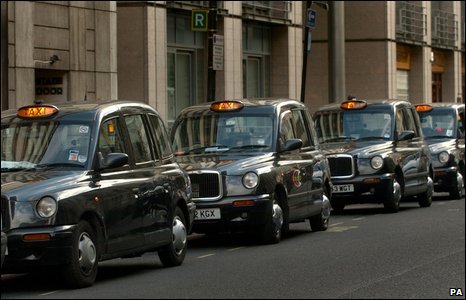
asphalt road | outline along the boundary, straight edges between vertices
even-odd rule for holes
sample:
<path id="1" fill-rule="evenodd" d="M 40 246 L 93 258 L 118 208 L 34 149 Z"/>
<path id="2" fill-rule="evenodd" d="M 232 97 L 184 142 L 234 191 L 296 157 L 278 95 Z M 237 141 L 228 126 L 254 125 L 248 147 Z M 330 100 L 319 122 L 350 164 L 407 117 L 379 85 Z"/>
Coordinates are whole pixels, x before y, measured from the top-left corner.
<path id="1" fill-rule="evenodd" d="M 332 215 L 329 229 L 324 232 L 312 232 L 308 222 L 293 224 L 289 235 L 276 245 L 260 245 L 247 236 L 237 235 L 209 238 L 203 235 L 192 235 L 189 240 L 189 250 L 183 265 L 173 268 L 163 268 L 156 253 L 150 253 L 138 258 L 107 261 L 100 264 L 98 277 L 93 287 L 76 290 L 62 289 L 58 279 L 51 273 L 12 275 L 1 275 L 1 299 L 26 298 L 94 299 L 109 298 L 115 299 L 128 298 L 168 298 L 172 299 L 195 298 L 223 299 L 228 298 L 329 298 L 464 299 L 465 287 L 465 200 L 449 200 L 446 194 L 436 194 L 432 206 L 428 208 L 420 208 L 416 202 L 403 202 L 399 213 L 388 214 L 383 211 L 382 205 L 349 205 L 342 214 Z M 452 291 L 463 295 L 449 296 Z"/>

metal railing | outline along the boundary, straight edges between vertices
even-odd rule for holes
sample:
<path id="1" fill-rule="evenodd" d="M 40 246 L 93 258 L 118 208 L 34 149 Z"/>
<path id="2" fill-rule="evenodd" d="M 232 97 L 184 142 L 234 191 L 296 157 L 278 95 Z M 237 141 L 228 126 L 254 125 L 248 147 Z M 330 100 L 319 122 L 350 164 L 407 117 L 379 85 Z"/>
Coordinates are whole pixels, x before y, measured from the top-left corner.
<path id="1" fill-rule="evenodd" d="M 291 1 L 242 1 L 243 18 L 259 20 L 278 23 L 290 23 Z"/>
<path id="2" fill-rule="evenodd" d="M 440 10 L 432 10 L 432 45 L 441 48 L 457 48 L 458 32 L 458 24 L 457 15 L 455 14 Z"/>
<path id="3" fill-rule="evenodd" d="M 425 12 L 425 8 L 418 4 L 408 1 L 396 1 L 396 35 L 397 39 L 408 43 L 421 44 L 426 44 L 427 28 L 427 15 Z"/>

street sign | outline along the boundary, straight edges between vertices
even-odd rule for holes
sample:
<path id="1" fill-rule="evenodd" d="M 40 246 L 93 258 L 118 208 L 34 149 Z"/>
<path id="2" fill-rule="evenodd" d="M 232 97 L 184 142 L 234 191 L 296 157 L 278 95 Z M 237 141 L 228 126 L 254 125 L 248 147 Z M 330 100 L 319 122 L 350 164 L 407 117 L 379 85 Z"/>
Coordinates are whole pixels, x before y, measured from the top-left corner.
<path id="1" fill-rule="evenodd" d="M 316 17 L 316 11 L 312 9 L 308 9 L 307 14 L 307 25 L 309 28 L 313 28 L 315 27 Z"/>
<path id="2" fill-rule="evenodd" d="M 208 29 L 208 10 L 193 9 L 192 11 L 192 15 L 191 24 L 192 31 L 207 31 Z"/>

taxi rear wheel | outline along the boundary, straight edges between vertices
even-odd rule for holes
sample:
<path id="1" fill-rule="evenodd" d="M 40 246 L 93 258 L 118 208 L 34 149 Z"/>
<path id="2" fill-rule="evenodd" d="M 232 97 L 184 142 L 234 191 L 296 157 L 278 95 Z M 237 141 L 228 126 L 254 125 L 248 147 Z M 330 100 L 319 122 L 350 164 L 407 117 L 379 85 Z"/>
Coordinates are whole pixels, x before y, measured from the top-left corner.
<path id="1" fill-rule="evenodd" d="M 456 184 L 449 192 L 450 198 L 455 199 L 461 199 L 463 195 L 464 181 L 464 179 L 461 173 L 457 171 L 457 175 Z"/>
<path id="2" fill-rule="evenodd" d="M 312 231 L 324 231 L 328 229 L 328 225 L 330 216 L 331 207 L 330 202 L 325 192 L 323 195 L 323 202 L 322 206 L 321 211 L 318 215 L 312 216 L 309 220 Z"/>
<path id="3" fill-rule="evenodd" d="M 389 190 L 386 197 L 383 202 L 385 210 L 388 212 L 395 213 L 399 211 L 400 199 L 401 201 L 402 193 L 402 188 L 399 182 L 399 178 L 394 178 L 392 184 L 392 186 Z"/>
<path id="4" fill-rule="evenodd" d="M 87 221 L 82 220 L 78 224 L 77 228 L 73 236 L 73 242 L 71 252 L 71 262 L 63 267 L 62 270 L 63 279 L 66 285 L 71 288 L 81 288 L 91 286 L 94 282 L 97 274 L 98 260 L 98 250 L 96 237 L 94 231 Z"/>
<path id="5" fill-rule="evenodd" d="M 158 250 L 158 255 L 163 265 L 166 267 L 176 266 L 181 265 L 184 260 L 186 254 L 187 248 L 187 234 L 186 223 L 184 215 L 180 207 L 177 206 L 175 210 L 174 215 L 172 222 L 172 241 L 169 245 L 165 246 Z"/>
<path id="6" fill-rule="evenodd" d="M 430 207 L 432 203 L 432 199 L 434 187 L 434 184 L 432 178 L 429 176 L 428 175 L 427 182 L 427 190 L 416 197 L 418 197 L 418 202 L 421 208 L 422 207 Z"/>
<path id="7" fill-rule="evenodd" d="M 275 244 L 280 242 L 282 234 L 282 229 L 284 221 L 283 212 L 279 202 L 275 199 L 273 199 L 272 209 L 267 218 L 268 218 L 263 230 L 262 235 L 262 239 L 264 243 L 269 244 Z"/>

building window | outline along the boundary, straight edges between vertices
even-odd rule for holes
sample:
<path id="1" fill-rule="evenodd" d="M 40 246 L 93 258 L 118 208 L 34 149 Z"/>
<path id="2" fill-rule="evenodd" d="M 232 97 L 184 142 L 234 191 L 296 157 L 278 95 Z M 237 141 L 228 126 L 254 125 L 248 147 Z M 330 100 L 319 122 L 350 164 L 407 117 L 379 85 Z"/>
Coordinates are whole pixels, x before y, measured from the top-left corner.
<path id="1" fill-rule="evenodd" d="M 271 30 L 269 27 L 252 24 L 246 24 L 243 28 L 243 96 L 249 98 L 270 97 L 270 67 L 271 45 Z"/>
<path id="2" fill-rule="evenodd" d="M 433 73 L 432 76 L 432 102 L 442 102 L 442 73 Z"/>
<path id="3" fill-rule="evenodd" d="M 397 98 L 401 100 L 408 100 L 409 94 L 409 71 L 407 70 L 397 70 Z"/>
<path id="4" fill-rule="evenodd" d="M 205 63 L 207 54 L 205 50 L 206 36 L 205 32 L 192 31 L 190 26 L 190 15 L 172 14 L 168 14 L 167 17 L 167 63 L 167 87 L 168 125 L 172 123 L 181 110 L 198 102 L 206 101 L 206 84 L 207 64 Z"/>

